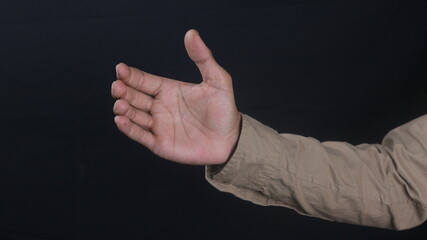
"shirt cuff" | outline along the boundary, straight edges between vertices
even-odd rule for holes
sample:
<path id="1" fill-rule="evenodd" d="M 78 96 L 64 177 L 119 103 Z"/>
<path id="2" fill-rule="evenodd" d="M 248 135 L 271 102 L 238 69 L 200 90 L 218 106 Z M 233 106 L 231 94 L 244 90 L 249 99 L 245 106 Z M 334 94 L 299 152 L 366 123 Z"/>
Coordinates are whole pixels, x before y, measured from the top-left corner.
<path id="1" fill-rule="evenodd" d="M 221 165 L 208 165 L 205 169 L 205 176 L 207 181 L 216 188 L 221 191 L 231 193 L 239 198 L 244 199 L 259 205 L 284 205 L 274 200 L 267 198 L 261 194 L 261 188 L 264 188 L 263 181 L 259 181 L 250 183 L 248 182 L 252 175 L 256 170 L 252 171 L 248 165 L 254 167 L 259 166 L 259 162 L 268 159 L 277 159 L 281 151 L 280 140 L 279 134 L 275 131 L 247 115 L 242 114 L 242 128 L 239 140 L 235 151 L 227 162 Z M 268 157 L 262 155 L 268 154 Z"/>

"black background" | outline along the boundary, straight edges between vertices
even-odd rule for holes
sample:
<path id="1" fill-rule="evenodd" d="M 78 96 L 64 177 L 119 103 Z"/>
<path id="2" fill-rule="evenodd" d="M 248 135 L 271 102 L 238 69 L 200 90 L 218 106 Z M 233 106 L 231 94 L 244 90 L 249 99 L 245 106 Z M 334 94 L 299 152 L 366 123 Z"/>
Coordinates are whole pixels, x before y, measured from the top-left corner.
<path id="1" fill-rule="evenodd" d="M 115 79 L 114 65 L 122 61 L 151 73 L 195 83 L 200 82 L 198 70 L 188 58 L 183 45 L 183 36 L 189 28 L 197 28 L 219 61 L 233 76 L 236 99 L 239 110 L 282 132 L 294 133 L 326 140 L 346 141 L 354 144 L 379 142 L 389 130 L 427 112 L 427 4 L 425 0 L 416 1 L 404 0 L 331 1 L 327 0 L 240 1 L 188 1 L 168 0 L 158 1 L 102 0 L 47 1 L 1 0 L 0 5 L 0 118 L 0 239 L 301 239 L 426 239 L 426 224 L 407 231 L 399 232 L 336 223 L 303 216 L 285 208 L 257 206 L 216 190 L 204 180 L 204 167 L 178 165 L 158 158 L 147 150 L 123 136 L 116 128 L 113 119 L 110 85 Z"/>

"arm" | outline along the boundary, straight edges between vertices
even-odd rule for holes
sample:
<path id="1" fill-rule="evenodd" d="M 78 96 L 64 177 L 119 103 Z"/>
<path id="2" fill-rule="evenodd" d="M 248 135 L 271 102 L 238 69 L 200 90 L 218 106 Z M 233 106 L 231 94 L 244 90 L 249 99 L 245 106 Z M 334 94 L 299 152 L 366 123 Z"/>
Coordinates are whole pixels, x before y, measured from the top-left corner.
<path id="1" fill-rule="evenodd" d="M 236 150 L 231 159 L 224 165 L 207 167 L 206 176 L 209 182 L 221 191 L 230 192 L 239 197 L 261 205 L 272 205 L 289 207 L 302 214 L 335 221 L 400 230 L 414 227 L 424 222 L 427 216 L 427 115 L 410 122 L 395 129 L 385 136 L 382 144 L 365 144 L 354 146 L 344 142 L 320 142 L 315 139 L 289 134 L 279 134 L 270 128 L 247 116 L 243 117 L 242 133 Z"/>
<path id="2" fill-rule="evenodd" d="M 118 129 L 131 139 L 141 144 L 165 159 L 185 164 L 210 165 L 207 169 L 207 179 L 220 190 L 228 191 L 240 197 L 262 205 L 276 205 L 290 207 L 303 214 L 333 220 L 357 224 L 398 229 L 410 228 L 426 220 L 427 188 L 427 117 L 422 117 L 392 131 L 385 137 L 382 145 L 361 145 L 355 146 L 340 142 L 327 142 L 321 143 L 314 139 L 295 135 L 278 133 L 247 116 L 241 117 L 235 105 L 231 77 L 215 60 L 197 32 L 190 30 L 185 37 L 185 46 L 190 57 L 199 68 L 203 81 L 199 84 L 192 84 L 157 76 L 120 64 L 116 68 L 118 80 L 112 84 L 112 94 L 117 100 L 113 108 Z"/>

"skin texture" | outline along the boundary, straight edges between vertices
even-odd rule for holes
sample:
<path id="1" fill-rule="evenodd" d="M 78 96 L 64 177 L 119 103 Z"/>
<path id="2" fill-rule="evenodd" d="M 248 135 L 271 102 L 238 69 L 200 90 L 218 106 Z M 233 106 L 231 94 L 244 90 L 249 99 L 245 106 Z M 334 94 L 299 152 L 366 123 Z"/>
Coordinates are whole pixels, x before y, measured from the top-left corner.
<path id="1" fill-rule="evenodd" d="M 183 164 L 206 165 L 222 164 L 226 162 L 232 153 L 237 143 L 240 132 L 241 116 L 238 111 L 235 104 L 231 77 L 214 59 L 211 52 L 204 43 L 197 31 L 191 30 L 186 33 L 184 41 L 187 52 L 189 56 L 199 69 L 203 80 L 200 84 L 192 84 L 150 74 L 121 63 L 116 66 L 117 80 L 112 84 L 111 93 L 116 100 L 113 110 L 116 115 L 114 119 L 119 130 L 133 140 L 143 145 L 160 157 Z"/>

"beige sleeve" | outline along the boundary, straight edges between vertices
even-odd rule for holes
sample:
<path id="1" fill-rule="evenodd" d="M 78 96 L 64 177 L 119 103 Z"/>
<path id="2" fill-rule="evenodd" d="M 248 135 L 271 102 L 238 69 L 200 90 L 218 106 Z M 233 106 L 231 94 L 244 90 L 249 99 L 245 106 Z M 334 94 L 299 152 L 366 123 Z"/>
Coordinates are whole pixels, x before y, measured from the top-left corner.
<path id="1" fill-rule="evenodd" d="M 355 146 L 344 142 L 320 142 L 316 139 L 288 134 L 280 134 L 246 115 L 243 115 L 242 130 L 237 148 L 230 160 L 224 166 L 206 166 L 206 179 L 219 190 L 232 193 L 238 197 L 262 205 L 273 205 L 291 208 L 302 214 L 340 222 L 400 230 L 414 227 L 424 222 L 427 217 L 427 115 L 414 120 L 395 129 L 388 133 L 381 144 L 363 144 Z"/>

